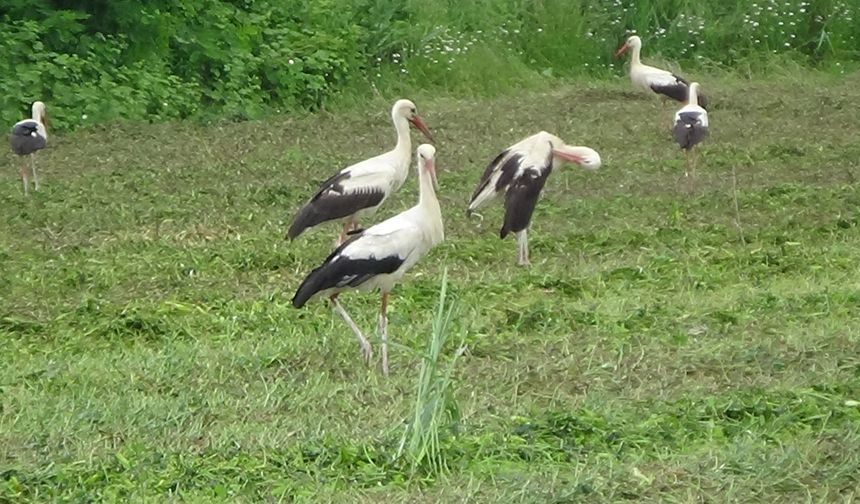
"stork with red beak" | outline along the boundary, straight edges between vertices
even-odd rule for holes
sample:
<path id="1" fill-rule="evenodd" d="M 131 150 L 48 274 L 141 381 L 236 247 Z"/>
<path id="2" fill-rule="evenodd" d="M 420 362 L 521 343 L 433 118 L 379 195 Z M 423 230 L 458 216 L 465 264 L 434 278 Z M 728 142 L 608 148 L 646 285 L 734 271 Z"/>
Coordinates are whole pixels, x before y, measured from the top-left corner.
<path id="1" fill-rule="evenodd" d="M 372 346 L 338 301 L 338 294 L 351 290 L 380 290 L 382 295 L 378 326 L 382 347 L 382 372 L 388 374 L 387 308 L 389 293 L 410 269 L 435 246 L 444 240 L 444 232 L 440 206 L 436 194 L 435 147 L 426 143 L 417 148 L 419 188 L 419 201 L 415 206 L 387 220 L 356 233 L 332 252 L 319 267 L 310 272 L 298 289 L 292 301 L 295 308 L 301 308 L 311 299 L 318 296 L 328 297 L 336 310 L 356 335 L 365 361 L 369 362 L 372 357 Z"/>
<path id="2" fill-rule="evenodd" d="M 640 55 L 642 43 L 640 37 L 633 35 L 616 51 L 614 57 L 618 57 L 627 51 L 631 50 L 630 77 L 634 85 L 645 90 L 667 97 L 679 102 L 688 103 L 689 84 L 687 80 L 671 72 L 641 63 Z M 698 96 L 699 104 L 702 108 L 707 108 L 707 99 L 703 96 Z"/>
<path id="3" fill-rule="evenodd" d="M 518 244 L 518 264 L 524 266 L 529 264 L 528 243 L 527 233 L 531 217 L 542 189 L 548 177 L 557 163 L 570 162 L 575 163 L 588 170 L 597 170 L 601 164 L 601 158 L 596 151 L 588 147 L 566 145 L 559 137 L 543 131 L 521 141 L 503 151 L 492 160 L 485 170 L 473 194 L 466 213 L 471 214 L 501 194 L 505 195 L 505 212 L 504 221 L 500 231 L 500 237 L 504 238 L 511 232 L 516 233 Z"/>
<path id="4" fill-rule="evenodd" d="M 401 99 L 396 102 L 391 111 L 391 115 L 397 135 L 397 141 L 393 150 L 358 163 L 343 169 L 323 182 L 313 197 L 298 212 L 286 235 L 291 239 L 299 236 L 306 229 L 328 221 L 343 220 L 343 229 L 337 241 L 338 245 L 344 241 L 348 232 L 358 228 L 360 219 L 374 214 L 386 199 L 403 185 L 408 175 L 412 149 L 409 127 L 410 123 L 420 130 L 429 140 L 433 140 L 432 135 L 417 112 L 415 104 L 410 100 Z"/>
<path id="5" fill-rule="evenodd" d="M 37 101 L 32 104 L 31 111 L 31 119 L 26 119 L 18 122 L 13 126 L 10 137 L 10 145 L 13 152 L 20 156 L 28 156 L 34 182 L 34 190 L 39 191 L 40 183 L 35 164 L 35 153 L 47 146 L 47 119 L 45 103 Z M 26 163 L 23 160 L 19 171 L 21 176 L 25 195 L 29 194 L 29 183 Z"/>

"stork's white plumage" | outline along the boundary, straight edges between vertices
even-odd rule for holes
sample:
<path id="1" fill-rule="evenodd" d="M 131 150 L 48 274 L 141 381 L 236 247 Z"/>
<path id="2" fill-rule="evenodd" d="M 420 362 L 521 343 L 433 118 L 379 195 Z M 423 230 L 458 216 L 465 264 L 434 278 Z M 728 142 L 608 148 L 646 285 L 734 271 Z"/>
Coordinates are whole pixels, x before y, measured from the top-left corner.
<path id="1" fill-rule="evenodd" d="M 687 103 L 689 82 L 681 77 L 666 70 L 643 64 L 640 58 L 642 43 L 640 37 L 633 35 L 616 51 L 615 57 L 619 56 L 628 50 L 632 50 L 629 74 L 633 84 L 647 91 L 662 95 L 677 101 Z M 699 96 L 700 106 L 707 107 L 707 101 L 704 96 Z"/>
<path id="2" fill-rule="evenodd" d="M 397 143 L 393 150 L 358 163 L 343 169 L 323 183 L 311 200 L 300 209 L 286 235 L 292 240 L 306 229 L 324 222 L 341 219 L 345 222 L 337 243 L 342 243 L 350 229 L 357 227 L 361 218 L 373 214 L 389 196 L 400 188 L 408 176 L 412 148 L 409 127 L 410 122 L 432 141 L 432 136 L 417 112 L 415 104 L 409 100 L 401 99 L 394 104 L 391 115 L 397 134 Z"/>
<path id="3" fill-rule="evenodd" d="M 673 135 L 676 141 L 685 152 L 687 162 L 685 176 L 691 180 L 695 177 L 696 155 L 694 147 L 708 135 L 709 125 L 707 111 L 702 107 L 698 105 L 698 94 L 699 84 L 694 82 L 690 85 L 689 96 L 689 103 L 676 112 L 674 120 Z"/>
<path id="4" fill-rule="evenodd" d="M 518 241 L 518 265 L 529 265 L 527 232 L 532 214 L 541 191 L 556 162 L 573 162 L 589 170 L 597 170 L 601 164 L 601 159 L 598 153 L 591 148 L 579 146 L 568 146 L 560 138 L 543 131 L 525 139 L 503 151 L 487 166 L 471 199 L 467 211 L 469 215 L 499 195 L 505 193 L 505 213 L 504 222 L 500 230 L 500 237 L 505 238 L 511 231 L 516 234 Z"/>
<path id="5" fill-rule="evenodd" d="M 39 100 L 32 104 L 31 113 L 31 118 L 20 121 L 13 126 L 10 136 L 10 145 L 13 152 L 20 156 L 29 156 L 30 162 L 30 168 L 33 174 L 35 190 L 39 190 L 40 184 L 35 164 L 35 153 L 47 146 L 47 117 L 45 104 Z M 29 194 L 29 183 L 26 164 L 23 160 L 19 170 L 22 180 L 25 195 Z"/>
<path id="6" fill-rule="evenodd" d="M 435 148 L 427 143 L 417 148 L 417 166 L 419 182 L 419 200 L 417 205 L 395 216 L 358 233 L 342 244 L 305 278 L 293 298 L 293 306 L 299 308 L 316 296 L 328 296 L 335 308 L 357 337 L 365 360 L 369 362 L 372 357 L 372 346 L 336 299 L 340 293 L 349 290 L 380 290 L 382 294 L 381 308 L 379 318 L 379 331 L 382 343 L 382 369 L 384 374 L 388 375 L 387 334 L 387 306 L 389 293 L 409 269 L 445 238 L 440 207 L 436 194 Z"/>

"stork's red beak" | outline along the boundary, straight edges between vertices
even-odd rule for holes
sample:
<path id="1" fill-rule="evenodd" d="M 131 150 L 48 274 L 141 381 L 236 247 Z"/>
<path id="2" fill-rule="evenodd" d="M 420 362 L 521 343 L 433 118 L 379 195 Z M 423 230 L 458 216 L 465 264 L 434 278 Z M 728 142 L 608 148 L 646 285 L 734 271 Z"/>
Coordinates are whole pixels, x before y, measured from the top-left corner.
<path id="1" fill-rule="evenodd" d="M 581 165 L 585 162 L 585 158 L 581 156 L 577 155 L 558 149 L 553 149 L 552 151 L 554 155 L 559 157 L 565 160 Z"/>
<path id="2" fill-rule="evenodd" d="M 613 57 L 618 59 L 618 57 L 629 49 L 629 44 L 625 43 L 615 52 Z"/>
<path id="3" fill-rule="evenodd" d="M 435 141 L 431 133 L 422 120 L 417 114 L 413 114 L 413 116 L 407 120 L 411 123 L 411 124 L 421 131 L 430 142 L 435 144 Z"/>

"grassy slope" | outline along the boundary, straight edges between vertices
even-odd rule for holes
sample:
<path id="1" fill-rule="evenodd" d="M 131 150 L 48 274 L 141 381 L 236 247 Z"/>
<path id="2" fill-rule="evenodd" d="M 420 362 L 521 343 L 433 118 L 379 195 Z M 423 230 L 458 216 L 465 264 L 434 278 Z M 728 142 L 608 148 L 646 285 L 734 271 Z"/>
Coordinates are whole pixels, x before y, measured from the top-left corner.
<path id="1" fill-rule="evenodd" d="M 185 124 L 107 127 L 55 138 L 43 157 L 45 192 L 24 201 L 8 161 L 0 194 L 4 231 L 0 239 L 2 413 L 0 419 L 0 500 L 129 497 L 159 501 L 170 492 L 199 501 L 234 494 L 247 498 L 411 502 L 459 501 L 554 502 L 635 500 L 669 502 L 851 498 L 860 475 L 860 413 L 850 400 L 860 400 L 860 234 L 860 145 L 857 141 L 858 80 L 800 76 L 768 82 L 721 81 L 711 85 L 713 133 L 703 151 L 698 192 L 685 197 L 676 181 L 684 162 L 665 131 L 673 107 L 630 93 L 627 82 L 567 85 L 549 93 L 475 101 L 418 97 L 419 107 L 436 136 L 448 240 L 414 270 L 392 300 L 393 376 L 387 380 L 361 364 L 352 334 L 323 302 L 296 311 L 288 303 L 300 279 L 330 249 L 335 227 L 318 228 L 291 244 L 282 240 L 289 217 L 319 181 L 344 164 L 376 153 L 393 141 L 386 111 L 390 100 L 376 100 L 357 112 L 203 128 Z M 460 311 L 455 330 L 466 335 L 469 353 L 459 361 L 457 395 L 463 420 L 460 437 L 446 448 L 452 473 L 434 481 L 411 478 L 390 457 L 411 404 L 419 352 L 425 344 L 443 266 L 448 268 Z M 569 168 L 554 172 L 534 217 L 531 269 L 515 268 L 515 243 L 497 239 L 501 208 L 486 210 L 484 223 L 466 220 L 462 209 L 484 165 L 499 149 L 540 128 L 600 150 L 605 164 L 597 174 Z M 376 296 L 352 295 L 343 299 L 359 324 L 369 330 L 375 325 Z M 417 191 L 412 177 L 381 213 L 386 217 L 412 204 Z M 741 229 L 734 222 L 731 167 L 736 167 Z"/>

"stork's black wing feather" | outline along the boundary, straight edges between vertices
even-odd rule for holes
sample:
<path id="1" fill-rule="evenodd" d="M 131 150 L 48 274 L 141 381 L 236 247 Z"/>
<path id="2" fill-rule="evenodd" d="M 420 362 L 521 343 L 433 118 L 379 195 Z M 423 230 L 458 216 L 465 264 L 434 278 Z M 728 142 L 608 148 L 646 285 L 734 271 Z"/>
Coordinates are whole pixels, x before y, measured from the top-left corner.
<path id="1" fill-rule="evenodd" d="M 381 203 L 385 196 L 384 192 L 379 190 L 357 191 L 345 194 L 342 182 L 350 178 L 350 172 L 341 172 L 331 177 L 322 183 L 320 188 L 310 201 L 299 210 L 287 233 L 287 237 L 292 239 L 298 236 L 306 229 L 324 222 L 344 218 L 366 208 L 373 207 Z"/>
<path id="2" fill-rule="evenodd" d="M 500 232 L 500 237 L 504 238 L 511 232 L 522 231 L 528 227 L 539 196 L 552 170 L 552 155 L 546 160 L 546 169 L 540 170 L 530 168 L 525 170 L 521 176 L 513 180 L 506 193 L 504 222 Z"/>
<path id="3" fill-rule="evenodd" d="M 47 146 L 46 138 L 38 134 L 38 123 L 35 121 L 24 121 L 15 125 L 12 130 L 10 137 L 10 145 L 13 152 L 18 155 L 29 155 Z"/>
<path id="4" fill-rule="evenodd" d="M 701 112 L 686 112 L 680 113 L 673 129 L 673 135 L 676 141 L 682 149 L 689 149 L 700 142 L 706 137 L 708 132 L 707 128 L 702 125 L 701 118 Z"/>
<path id="5" fill-rule="evenodd" d="M 501 174 L 496 183 L 495 189 L 497 192 L 503 190 L 511 184 L 520 168 L 523 158 L 521 154 L 516 154 L 507 159 L 501 168 Z"/>
<path id="6" fill-rule="evenodd" d="M 674 82 L 662 85 L 651 85 L 650 88 L 656 93 L 661 94 L 679 102 L 687 102 L 689 98 L 689 82 L 682 77 L 672 73 L 672 77 L 676 80 Z M 698 105 L 707 110 L 708 100 L 706 96 L 700 93 L 697 98 Z"/>
<path id="7" fill-rule="evenodd" d="M 500 153 L 488 164 L 483 173 L 476 188 L 471 197 L 470 202 L 472 201 L 482 192 L 489 182 L 494 171 L 499 162 L 509 153 L 509 149 L 506 149 Z"/>
<path id="8" fill-rule="evenodd" d="M 671 83 L 658 85 L 659 84 L 653 84 L 649 87 L 656 93 L 661 94 L 679 102 L 686 102 L 688 98 L 688 85 L 687 81 L 680 77 L 673 74 L 675 81 Z"/>
<path id="9" fill-rule="evenodd" d="M 362 234 L 358 234 L 349 239 L 332 252 L 320 266 L 312 271 L 304 280 L 298 289 L 292 301 L 294 307 L 300 308 L 317 293 L 327 289 L 341 287 L 357 287 L 366 281 L 380 274 L 389 274 L 395 272 L 403 263 L 405 259 L 397 255 L 383 257 L 353 258 L 341 253 L 351 243 L 361 238 Z"/>

